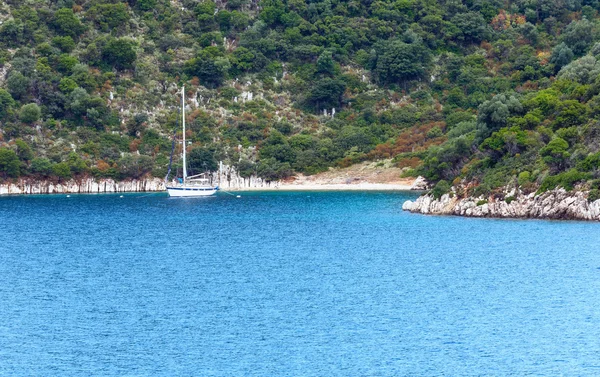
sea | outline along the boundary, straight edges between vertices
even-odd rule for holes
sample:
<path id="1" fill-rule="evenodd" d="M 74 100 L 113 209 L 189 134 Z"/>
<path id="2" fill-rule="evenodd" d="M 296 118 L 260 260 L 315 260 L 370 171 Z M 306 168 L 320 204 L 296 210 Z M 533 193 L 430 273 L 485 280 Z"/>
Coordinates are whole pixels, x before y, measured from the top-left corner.
<path id="1" fill-rule="evenodd" d="M 0 376 L 558 376 L 600 376 L 600 222 L 487 219 L 419 215 L 401 211 L 402 203 L 419 195 L 409 192 L 222 192 L 214 197 L 188 199 L 170 198 L 162 194 L 0 196 Z"/>

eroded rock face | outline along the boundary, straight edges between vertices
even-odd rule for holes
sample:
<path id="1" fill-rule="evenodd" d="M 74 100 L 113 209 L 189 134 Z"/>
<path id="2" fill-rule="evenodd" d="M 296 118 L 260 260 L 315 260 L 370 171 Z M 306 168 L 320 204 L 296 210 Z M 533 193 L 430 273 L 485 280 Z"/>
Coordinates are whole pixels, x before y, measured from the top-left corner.
<path id="1" fill-rule="evenodd" d="M 20 179 L 15 182 L 9 182 L 0 184 L 0 195 L 19 194 L 44 194 L 77 193 L 109 193 L 132 192 L 153 192 L 166 191 L 164 180 L 159 178 L 146 178 L 135 180 L 117 181 L 110 179 L 96 179 L 91 178 L 73 179 L 59 183 L 49 180 L 36 180 L 24 178 Z M 245 178 L 241 177 L 233 167 L 222 165 L 219 170 L 211 175 L 211 183 L 219 185 L 220 189 L 229 190 L 238 190 L 246 188 L 264 188 L 268 187 L 272 184 L 276 185 L 278 182 L 268 182 L 258 177 L 254 176 Z"/>
<path id="2" fill-rule="evenodd" d="M 426 190 L 430 189 L 429 184 L 425 178 L 421 176 L 418 176 L 414 182 L 411 187 L 411 190 Z"/>
<path id="3" fill-rule="evenodd" d="M 0 184 L 0 195 L 7 194 L 43 194 L 66 193 L 108 193 L 131 192 L 142 192 L 165 191 L 164 180 L 157 178 L 150 178 L 137 180 L 121 181 L 115 181 L 111 179 L 103 179 L 85 178 L 77 180 L 73 179 L 65 182 L 58 183 L 51 181 L 42 181 L 22 179 L 14 183 L 10 183 Z"/>
<path id="4" fill-rule="evenodd" d="M 414 213 L 467 216 L 474 217 L 521 218 L 565 219 L 600 220 L 600 200 L 589 203 L 587 199 L 588 193 L 584 191 L 577 191 L 567 192 L 563 187 L 537 195 L 533 193 L 527 195 L 513 192 L 505 197 L 515 198 L 511 201 L 487 198 L 487 202 L 482 204 L 486 199 L 481 197 L 477 198 L 468 197 L 460 199 L 450 194 L 445 194 L 439 199 L 435 199 L 430 195 L 423 195 L 415 201 L 406 201 L 403 205 L 403 209 Z"/>

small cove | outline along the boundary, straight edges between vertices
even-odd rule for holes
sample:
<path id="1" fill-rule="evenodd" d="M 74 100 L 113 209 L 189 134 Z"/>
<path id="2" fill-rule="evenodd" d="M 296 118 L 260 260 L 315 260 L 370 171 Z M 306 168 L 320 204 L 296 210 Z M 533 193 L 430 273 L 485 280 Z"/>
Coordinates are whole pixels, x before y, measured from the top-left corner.
<path id="1" fill-rule="evenodd" d="M 171 199 L 162 194 L 21 196 L 0 198 L 0 319 L 0 375 L 133 375 L 272 376 L 525 375 L 593 375 L 599 370 L 600 330 L 600 234 L 597 223 L 572 221 L 502 220 L 416 215 L 401 211 L 402 202 L 418 195 L 410 192 L 255 192 L 209 198 Z"/>

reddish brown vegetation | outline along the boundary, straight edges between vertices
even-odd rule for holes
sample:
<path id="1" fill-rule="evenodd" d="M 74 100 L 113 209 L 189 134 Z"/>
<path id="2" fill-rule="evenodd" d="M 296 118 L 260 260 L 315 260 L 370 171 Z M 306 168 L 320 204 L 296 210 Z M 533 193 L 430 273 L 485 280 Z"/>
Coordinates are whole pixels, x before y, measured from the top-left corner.
<path id="1" fill-rule="evenodd" d="M 404 129 L 393 143 L 386 143 L 378 145 L 367 155 L 369 159 L 382 159 L 391 158 L 402 153 L 423 151 L 433 146 L 442 144 L 446 139 L 444 136 L 430 139 L 427 136 L 428 131 L 435 127 L 442 129 L 446 128 L 444 122 L 433 122 Z"/>
<path id="2" fill-rule="evenodd" d="M 409 157 L 407 158 L 403 158 L 397 161 L 396 166 L 400 168 L 408 167 L 413 169 L 419 166 L 422 162 L 421 158 L 415 157 Z"/>

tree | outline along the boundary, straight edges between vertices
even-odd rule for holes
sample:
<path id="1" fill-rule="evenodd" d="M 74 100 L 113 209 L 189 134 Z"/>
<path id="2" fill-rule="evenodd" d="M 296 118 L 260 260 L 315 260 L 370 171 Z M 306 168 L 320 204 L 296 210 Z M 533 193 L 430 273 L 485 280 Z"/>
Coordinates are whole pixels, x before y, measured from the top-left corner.
<path id="1" fill-rule="evenodd" d="M 370 150 L 374 144 L 372 136 L 368 134 L 366 130 L 362 128 L 354 126 L 344 126 L 340 131 L 335 141 L 335 142 L 342 150 L 347 151 L 353 148 L 360 152 L 366 152 Z"/>
<path id="2" fill-rule="evenodd" d="M 580 56 L 584 54 L 587 49 L 593 42 L 597 33 L 592 22 L 591 22 L 585 18 L 579 21 L 573 21 L 566 27 L 564 32 L 561 36 L 561 38 L 572 50 L 575 55 Z"/>
<path id="3" fill-rule="evenodd" d="M 220 86 L 224 80 L 227 72 L 231 65 L 227 59 L 223 57 L 217 56 L 209 50 L 205 49 L 200 52 L 196 57 L 186 62 L 184 65 L 185 72 L 190 75 L 198 77 L 203 84 L 212 88 Z"/>
<path id="4" fill-rule="evenodd" d="M 149 11 L 155 8 L 156 4 L 157 4 L 157 0 L 137 0 L 136 3 L 136 5 L 140 10 L 145 11 Z"/>
<path id="5" fill-rule="evenodd" d="M 9 20 L 4 23 L 0 29 L 0 41 L 11 47 L 16 47 L 25 42 L 24 33 L 24 26 L 21 22 L 14 20 Z"/>
<path id="6" fill-rule="evenodd" d="M 505 154 L 514 155 L 524 150 L 527 145 L 527 133 L 519 128 L 519 127 L 515 126 L 510 128 L 503 128 L 495 132 L 481 144 L 481 149 L 489 151 L 493 159 L 497 160 Z"/>
<path id="7" fill-rule="evenodd" d="M 60 49 L 64 52 L 66 53 L 70 53 L 75 47 L 75 43 L 72 37 L 70 36 L 58 36 L 52 39 L 52 44 Z"/>
<path id="8" fill-rule="evenodd" d="M 559 72 L 561 68 L 565 66 L 571 62 L 574 56 L 573 51 L 563 42 L 553 48 L 552 53 L 550 60 L 550 63 L 554 65 L 554 71 L 555 73 Z"/>
<path id="9" fill-rule="evenodd" d="M 0 119 L 1 119 L 7 115 L 12 107 L 14 106 L 15 102 L 10 93 L 5 90 L 0 88 Z"/>
<path id="10" fill-rule="evenodd" d="M 12 96 L 12 97 L 16 99 L 20 99 L 25 96 L 28 92 L 31 83 L 30 79 L 24 76 L 21 72 L 17 71 L 12 71 L 9 75 L 7 79 L 6 84 L 8 90 Z"/>
<path id="11" fill-rule="evenodd" d="M 139 114 L 135 114 L 133 118 L 128 121 L 126 125 L 129 136 L 138 137 L 145 128 L 148 117 L 146 114 L 141 113 Z"/>
<path id="12" fill-rule="evenodd" d="M 454 37 L 460 41 L 463 41 L 469 43 L 477 43 L 485 39 L 487 35 L 487 23 L 481 14 L 477 12 L 470 12 L 466 13 L 460 13 L 451 18 L 451 23 L 455 25 L 458 32 Z"/>
<path id="13" fill-rule="evenodd" d="M 72 9 L 66 8 L 60 8 L 54 15 L 53 25 L 57 31 L 61 34 L 70 36 L 75 38 L 85 31 L 85 27 L 75 15 Z"/>
<path id="14" fill-rule="evenodd" d="M 64 73 L 64 74 L 68 74 L 72 72 L 72 70 L 79 62 L 77 58 L 71 55 L 67 54 L 63 54 L 58 57 L 58 58 L 56 67 L 58 71 Z"/>
<path id="15" fill-rule="evenodd" d="M 273 130 L 265 142 L 262 146 L 260 150 L 260 155 L 261 159 L 274 158 L 281 162 L 288 162 L 293 163 L 295 159 L 295 154 L 285 138 L 279 131 Z"/>
<path id="16" fill-rule="evenodd" d="M 21 109 L 19 116 L 20 120 L 24 123 L 31 124 L 36 122 L 40 119 L 41 115 L 41 111 L 38 105 L 34 103 L 24 105 Z"/>
<path id="17" fill-rule="evenodd" d="M 77 116 L 83 116 L 86 112 L 90 100 L 90 96 L 85 89 L 78 87 L 71 91 L 69 98 L 69 107 L 73 114 Z"/>
<path id="18" fill-rule="evenodd" d="M 346 85 L 343 81 L 336 79 L 326 78 L 319 81 L 312 89 L 307 99 L 308 104 L 318 112 L 322 109 L 329 109 L 335 107 L 340 107 L 344 90 L 345 92 Z"/>
<path id="19" fill-rule="evenodd" d="M 255 174 L 256 172 L 256 165 L 252 162 L 246 159 L 242 159 L 242 160 L 238 162 L 237 167 L 236 167 L 239 174 L 242 178 L 248 178 Z"/>
<path id="20" fill-rule="evenodd" d="M 60 91 L 66 94 L 70 93 L 78 87 L 77 83 L 72 79 L 68 77 L 63 77 L 60 81 L 58 87 Z"/>
<path id="21" fill-rule="evenodd" d="M 110 39 L 106 44 L 102 52 L 103 61 L 119 70 L 132 68 L 134 63 L 137 58 L 137 54 L 133 47 L 135 42 L 124 38 L 120 38 L 118 39 Z"/>
<path id="22" fill-rule="evenodd" d="M 103 32 L 108 32 L 114 29 L 122 28 L 129 20 L 129 13 L 126 5 L 122 3 L 115 4 L 96 4 L 87 11 L 86 16 L 94 21 L 100 28 Z"/>
<path id="23" fill-rule="evenodd" d="M 523 109 L 519 100 L 511 95 L 502 94 L 494 96 L 491 100 L 485 102 L 479 106 L 477 119 L 479 135 L 482 139 L 486 138 L 493 132 L 500 129 L 506 125 L 510 116 L 521 113 Z"/>
<path id="24" fill-rule="evenodd" d="M 18 178 L 20 174 L 20 163 L 19 159 L 17 155 L 13 150 L 6 148 L 0 148 L 0 173 L 4 179 L 9 178 Z"/>
<path id="25" fill-rule="evenodd" d="M 17 147 L 17 153 L 18 157 L 21 161 L 28 162 L 32 160 L 33 158 L 33 153 L 30 146 L 23 140 L 21 139 L 14 140 Z"/>
<path id="26" fill-rule="evenodd" d="M 440 180 L 429 193 L 436 199 L 440 199 L 442 195 L 446 194 L 447 193 L 451 190 L 451 186 L 448 182 L 444 180 Z"/>
<path id="27" fill-rule="evenodd" d="M 34 173 L 39 174 L 45 177 L 45 176 L 49 176 L 52 172 L 52 163 L 46 158 L 34 158 L 31 162 L 31 169 Z"/>
<path id="28" fill-rule="evenodd" d="M 576 126 L 584 123 L 587 119 L 588 108 L 586 105 L 574 100 L 566 100 L 559 103 L 557 107 L 557 114 L 553 125 L 556 128 L 564 128 L 572 126 Z"/>
<path id="29" fill-rule="evenodd" d="M 253 52 L 248 49 L 244 47 L 239 47 L 232 53 L 230 59 L 232 66 L 241 72 L 246 71 L 250 71 L 254 66 L 254 62 L 255 56 Z"/>
<path id="30" fill-rule="evenodd" d="M 563 67 L 558 74 L 557 78 L 565 79 L 577 82 L 581 84 L 593 84 L 600 72 L 600 62 L 595 58 L 597 57 L 587 55 L 572 62 Z"/>
<path id="31" fill-rule="evenodd" d="M 556 172 L 563 170 L 570 155 L 568 152 L 569 145 L 564 139 L 560 138 L 555 138 L 548 143 L 545 147 L 540 150 L 540 154 L 542 157 L 544 162 L 547 164 Z"/>
<path id="32" fill-rule="evenodd" d="M 263 21 L 268 25 L 274 25 L 280 22 L 282 17 L 285 13 L 285 8 L 281 0 L 265 0 L 261 2 L 262 8 L 259 17 Z"/>
<path id="33" fill-rule="evenodd" d="M 317 72 L 318 73 L 330 76 L 333 76 L 335 72 L 335 67 L 331 51 L 324 51 L 319 57 L 316 64 Z"/>
<path id="34" fill-rule="evenodd" d="M 213 152 L 205 148 L 200 147 L 192 149 L 189 155 L 189 160 L 190 172 L 193 174 L 197 174 L 207 172 L 215 172 L 218 168 L 218 163 L 215 157 Z"/>
<path id="35" fill-rule="evenodd" d="M 119 171 L 124 177 L 139 178 L 147 174 L 152 171 L 153 166 L 153 162 L 151 157 L 144 155 L 137 155 L 127 154 L 118 161 Z"/>
<path id="36" fill-rule="evenodd" d="M 385 44 L 380 55 L 377 56 L 376 66 L 374 71 L 377 77 L 379 82 L 384 84 L 397 83 L 403 84 L 411 80 L 417 80 L 425 77 L 428 70 L 431 58 L 428 50 L 419 39 L 409 43 L 400 40 L 394 40 Z"/>
<path id="37" fill-rule="evenodd" d="M 286 162 L 282 163 L 273 158 L 267 158 L 260 161 L 257 167 L 257 172 L 258 176 L 262 178 L 268 182 L 279 180 L 285 178 L 291 174 L 291 168 L 290 164 Z"/>
<path id="38" fill-rule="evenodd" d="M 52 175 L 56 177 L 60 180 L 69 179 L 72 177 L 72 173 L 69 166 L 66 162 L 62 162 L 52 165 L 51 172 L 52 170 Z"/>
<path id="39" fill-rule="evenodd" d="M 68 158 L 66 162 L 68 164 L 69 168 L 70 171 L 75 174 L 79 174 L 85 172 L 88 168 L 86 163 L 85 162 L 78 154 L 74 152 L 70 152 Z"/>

